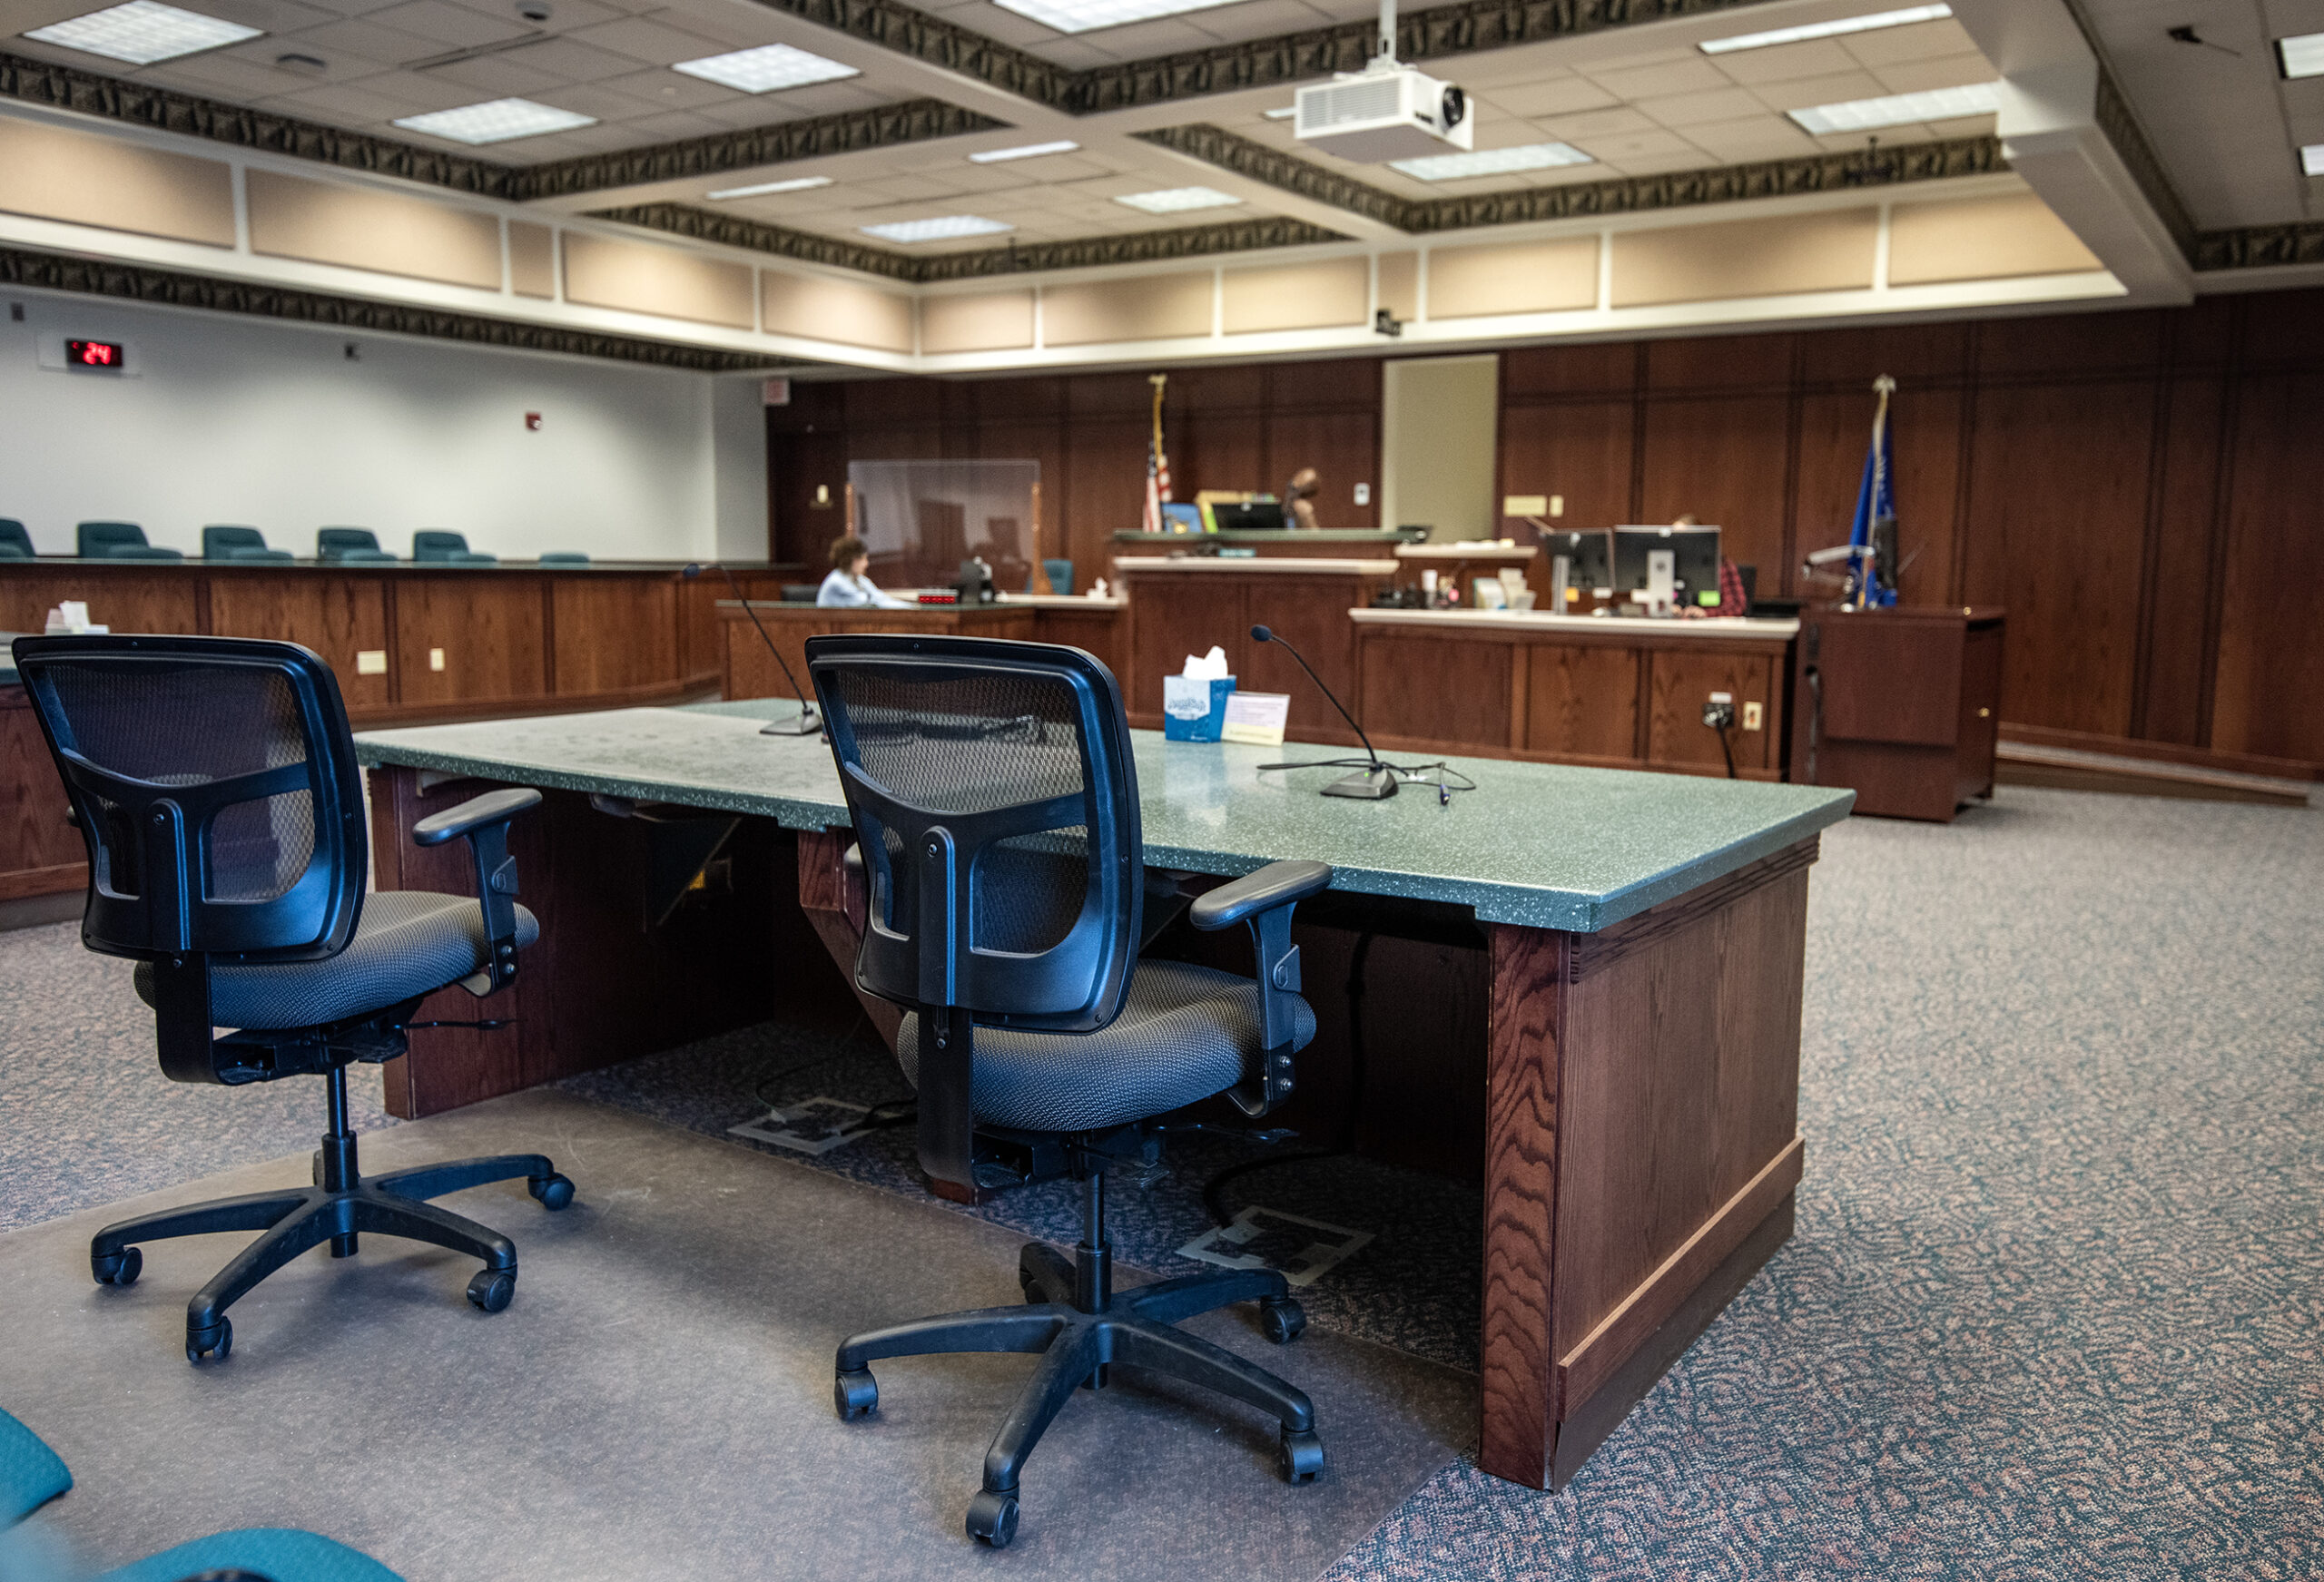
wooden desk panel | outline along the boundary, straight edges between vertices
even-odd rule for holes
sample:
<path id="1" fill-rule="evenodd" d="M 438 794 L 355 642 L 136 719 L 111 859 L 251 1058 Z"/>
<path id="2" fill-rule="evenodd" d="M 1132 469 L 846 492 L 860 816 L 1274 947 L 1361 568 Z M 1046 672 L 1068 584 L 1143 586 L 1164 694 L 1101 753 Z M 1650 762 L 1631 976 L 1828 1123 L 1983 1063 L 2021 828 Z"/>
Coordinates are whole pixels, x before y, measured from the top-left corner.
<path id="1" fill-rule="evenodd" d="M 87 882 L 86 849 L 80 832 L 67 821 L 68 802 L 36 718 L 22 685 L 0 686 L 0 902 L 84 889 Z"/>
<path id="2" fill-rule="evenodd" d="M 397 665 L 402 703 L 428 705 L 497 703 L 542 697 L 550 692 L 545 641 L 547 629 L 547 588 L 541 579 L 492 575 L 400 579 L 395 588 Z M 431 652 L 442 650 L 444 669 L 431 667 Z"/>
<path id="3" fill-rule="evenodd" d="M 387 673 L 360 674 L 357 653 L 389 650 L 386 583 L 382 577 L 321 574 L 310 576 L 216 575 L 207 578 L 211 634 L 297 642 L 318 652 L 334 670 L 350 716 L 387 708 L 395 702 L 392 677 Z"/>
<path id="4" fill-rule="evenodd" d="M 651 686 L 679 673 L 679 585 L 664 576 L 602 576 L 548 579 L 554 692 L 561 695 L 618 693 Z"/>
<path id="5" fill-rule="evenodd" d="M 805 643 L 809 637 L 837 633 L 892 633 L 970 635 L 1026 641 L 1034 637 L 1038 609 L 1032 605 L 927 606 L 899 610 L 830 608 L 802 604 L 763 604 L 753 600 L 751 612 L 792 669 L 803 693 L 812 700 L 812 686 L 806 671 Z M 725 641 L 721 692 L 727 700 L 792 696 L 792 689 L 741 604 L 723 604 L 718 611 Z"/>
<path id="6" fill-rule="evenodd" d="M 1793 732 L 1788 777 L 1797 783 L 1850 787 L 1857 792 L 1856 813 L 1950 822 L 1962 801 L 1990 794 L 1994 784 L 2006 622 L 1999 607 L 1804 612 L 1794 662 L 1794 694 L 1800 719 Z"/>
<path id="7" fill-rule="evenodd" d="M 181 566 L 132 562 L 100 567 L 81 565 L 55 567 L 18 561 L 0 563 L 0 630 L 36 634 L 44 631 L 47 611 L 70 598 L 88 604 L 90 620 L 119 633 L 190 634 L 208 630 L 201 617 L 207 594 L 201 580 Z"/>

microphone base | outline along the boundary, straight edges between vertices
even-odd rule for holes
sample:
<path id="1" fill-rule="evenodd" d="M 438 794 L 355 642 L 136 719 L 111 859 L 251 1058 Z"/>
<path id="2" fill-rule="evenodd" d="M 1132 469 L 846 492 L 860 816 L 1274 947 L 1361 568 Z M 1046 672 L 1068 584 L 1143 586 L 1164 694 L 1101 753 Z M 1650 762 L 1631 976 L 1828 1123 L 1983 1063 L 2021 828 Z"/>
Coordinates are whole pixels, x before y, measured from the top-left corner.
<path id="1" fill-rule="evenodd" d="M 1356 800 L 1385 800 L 1397 794 L 1399 782 L 1393 771 L 1384 766 L 1376 771 L 1370 769 L 1360 771 L 1321 787 L 1322 795 Z"/>
<path id="2" fill-rule="evenodd" d="M 763 736 L 803 737 L 821 734 L 822 728 L 821 720 L 811 712 L 786 721 L 770 721 L 757 733 Z"/>

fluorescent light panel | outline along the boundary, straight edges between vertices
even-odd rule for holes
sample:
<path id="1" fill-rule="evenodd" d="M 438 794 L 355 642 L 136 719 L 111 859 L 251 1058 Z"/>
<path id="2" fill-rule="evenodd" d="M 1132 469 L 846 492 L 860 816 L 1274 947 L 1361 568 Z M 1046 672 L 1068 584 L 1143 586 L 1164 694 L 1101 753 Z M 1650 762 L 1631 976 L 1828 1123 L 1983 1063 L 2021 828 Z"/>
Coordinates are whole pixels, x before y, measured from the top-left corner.
<path id="1" fill-rule="evenodd" d="M 1826 135 L 1877 130 L 1890 126 L 1951 119 L 1996 112 L 1998 83 L 1987 83 L 1808 107 L 1787 112 L 1791 120 L 1810 134 Z"/>
<path id="2" fill-rule="evenodd" d="M 1702 42 L 1698 47 L 1705 54 L 1715 54 L 1797 43 L 1947 18 L 1953 14 L 1948 4 L 1930 4 L 1818 23 L 1793 26 Z"/>
<path id="3" fill-rule="evenodd" d="M 985 164 L 1078 151 L 1080 145 L 1074 141 L 1056 141 L 1052 142 L 978 152 L 967 156 L 970 162 Z"/>
<path id="4" fill-rule="evenodd" d="M 1077 34 L 1237 3 L 1237 0 L 994 0 L 1001 6 L 1064 34 Z"/>
<path id="5" fill-rule="evenodd" d="M 264 31 L 149 0 L 129 0 L 123 4 L 29 31 L 24 37 L 138 65 L 155 64 L 261 36 Z"/>
<path id="6" fill-rule="evenodd" d="M 1166 214 L 1241 204 L 1242 200 L 1202 185 L 1115 196 L 1114 201 L 1153 214 Z"/>
<path id="7" fill-rule="evenodd" d="M 2280 37 L 2275 41 L 2281 74 L 2288 80 L 2324 75 L 2324 32 Z"/>
<path id="8" fill-rule="evenodd" d="M 749 93 L 763 93 L 859 75 L 857 69 L 780 43 L 676 64 L 671 69 Z"/>
<path id="9" fill-rule="evenodd" d="M 507 98 L 395 120 L 395 126 L 475 147 L 595 124 L 596 118 L 519 98 Z"/>
<path id="10" fill-rule="evenodd" d="M 2299 150 L 2303 174 L 2309 176 L 2324 175 L 2324 143 L 2305 145 Z"/>
<path id="11" fill-rule="evenodd" d="M 1470 152 L 1389 162 L 1391 168 L 1420 181 L 1436 182 L 1590 163 L 1592 157 L 1560 141 L 1487 151 Z"/>
<path id="12" fill-rule="evenodd" d="M 763 196 L 816 189 L 832 184 L 832 178 L 816 176 L 801 178 L 709 192 L 704 196 L 710 201 L 724 201 Z"/>
<path id="13" fill-rule="evenodd" d="M 870 225 L 860 228 L 864 233 L 902 244 L 957 239 L 1013 231 L 1014 225 L 971 215 L 960 215 Z"/>

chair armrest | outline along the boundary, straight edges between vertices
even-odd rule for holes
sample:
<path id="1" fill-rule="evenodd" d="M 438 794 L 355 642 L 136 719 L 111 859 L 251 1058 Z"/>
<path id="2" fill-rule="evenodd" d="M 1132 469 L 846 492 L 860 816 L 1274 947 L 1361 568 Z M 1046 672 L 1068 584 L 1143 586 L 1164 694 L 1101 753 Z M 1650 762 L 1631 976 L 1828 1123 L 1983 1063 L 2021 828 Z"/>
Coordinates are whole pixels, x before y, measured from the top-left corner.
<path id="1" fill-rule="evenodd" d="M 508 788 L 478 796 L 457 806 L 424 818 L 412 827 L 414 843 L 426 848 L 438 845 L 457 837 L 468 835 L 485 825 L 505 821 L 541 802 L 542 793 L 532 788 Z"/>
<path id="2" fill-rule="evenodd" d="M 1188 919 L 1195 928 L 1214 932 L 1279 907 L 1294 905 L 1328 888 L 1334 873 L 1330 865 L 1313 860 L 1281 860 L 1199 896 L 1192 906 Z"/>
<path id="3" fill-rule="evenodd" d="M 487 943 L 487 963 L 478 976 L 486 979 L 485 988 L 476 989 L 474 978 L 464 982 L 480 996 L 506 987 L 517 976 L 515 899 L 518 893 L 517 867 L 508 850 L 508 824 L 515 816 L 541 803 L 542 793 L 532 788 L 507 788 L 482 795 L 418 821 L 411 833 L 415 843 L 425 848 L 438 845 L 457 837 L 466 837 L 470 846 Z"/>
<path id="4" fill-rule="evenodd" d="M 1303 988 L 1299 951 L 1290 937 L 1295 903 L 1328 889 L 1334 872 L 1329 865 L 1313 860 L 1284 860 L 1201 895 L 1193 904 L 1188 919 L 1196 928 L 1214 931 L 1242 922 L 1248 926 L 1254 942 L 1264 1046 L 1259 1074 L 1227 1090 L 1226 1096 L 1249 1118 L 1262 1117 L 1290 1096 L 1294 1083 L 1293 1060 L 1296 1020 L 1292 1002 Z"/>

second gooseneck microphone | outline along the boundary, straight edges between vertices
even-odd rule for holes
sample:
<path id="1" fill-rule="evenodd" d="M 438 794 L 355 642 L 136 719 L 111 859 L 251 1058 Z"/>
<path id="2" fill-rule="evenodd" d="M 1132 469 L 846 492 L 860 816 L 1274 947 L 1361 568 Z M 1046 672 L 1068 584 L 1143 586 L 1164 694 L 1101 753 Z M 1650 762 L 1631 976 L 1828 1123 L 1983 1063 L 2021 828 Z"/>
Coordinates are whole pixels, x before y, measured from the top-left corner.
<path id="1" fill-rule="evenodd" d="M 801 711 L 794 724 L 771 721 L 758 732 L 764 735 L 788 735 L 803 736 L 819 733 L 823 729 L 815 707 L 807 702 L 793 672 L 753 609 L 751 602 L 730 569 L 722 563 L 711 563 L 710 568 L 720 572 L 793 692 Z M 689 580 L 698 576 L 706 567 L 698 563 L 687 565 L 683 575 Z"/>
<path id="2" fill-rule="evenodd" d="M 1324 795 L 1361 800 L 1384 800 L 1395 795 L 1399 785 L 1395 771 L 1381 760 L 1362 726 L 1291 644 L 1274 634 L 1269 627 L 1261 624 L 1251 627 L 1251 636 L 1256 643 L 1273 643 L 1285 648 L 1357 734 L 1369 759 L 1369 767 L 1321 787 Z"/>

